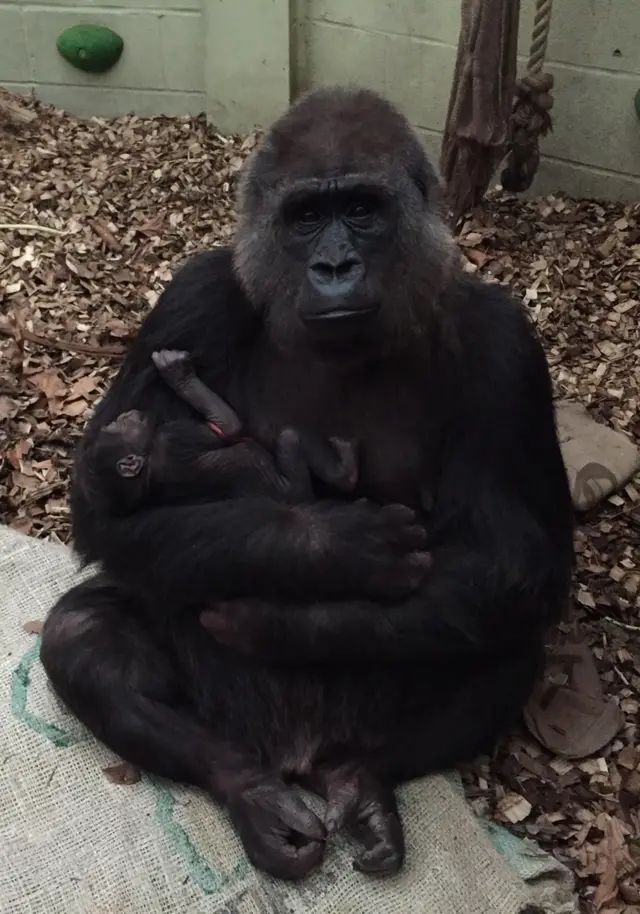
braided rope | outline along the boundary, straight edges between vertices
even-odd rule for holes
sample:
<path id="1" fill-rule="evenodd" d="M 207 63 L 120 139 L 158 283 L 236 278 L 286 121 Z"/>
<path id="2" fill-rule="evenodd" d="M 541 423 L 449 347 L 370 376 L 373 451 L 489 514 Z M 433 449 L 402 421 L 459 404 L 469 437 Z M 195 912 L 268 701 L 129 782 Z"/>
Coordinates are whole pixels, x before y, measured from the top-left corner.
<path id="1" fill-rule="evenodd" d="M 532 75 L 541 73 L 546 54 L 550 28 L 553 0 L 537 0 L 532 36 L 528 66 L 528 75 Z"/>
<path id="2" fill-rule="evenodd" d="M 502 174 L 503 187 L 513 192 L 521 192 L 531 185 L 540 160 L 539 138 L 546 135 L 552 128 L 550 111 L 553 106 L 552 90 L 555 83 L 552 74 L 543 72 L 550 30 L 553 0 L 536 0 L 536 6 L 528 66 L 525 74 L 516 83 L 516 99 L 511 120 L 512 137 L 506 167 Z"/>

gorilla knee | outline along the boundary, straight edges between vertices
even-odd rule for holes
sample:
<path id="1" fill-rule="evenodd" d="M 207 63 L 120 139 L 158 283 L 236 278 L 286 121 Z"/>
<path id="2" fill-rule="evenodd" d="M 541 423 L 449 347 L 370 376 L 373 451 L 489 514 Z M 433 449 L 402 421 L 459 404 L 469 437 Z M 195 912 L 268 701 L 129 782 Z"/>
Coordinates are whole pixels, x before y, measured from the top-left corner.
<path id="1" fill-rule="evenodd" d="M 57 672 L 62 674 L 70 663 L 73 656 L 77 656 L 81 640 L 95 629 L 96 625 L 95 614 L 91 609 L 68 609 L 59 603 L 54 608 L 46 619 L 43 627 L 40 654 L 41 662 L 48 676 L 55 678 Z"/>

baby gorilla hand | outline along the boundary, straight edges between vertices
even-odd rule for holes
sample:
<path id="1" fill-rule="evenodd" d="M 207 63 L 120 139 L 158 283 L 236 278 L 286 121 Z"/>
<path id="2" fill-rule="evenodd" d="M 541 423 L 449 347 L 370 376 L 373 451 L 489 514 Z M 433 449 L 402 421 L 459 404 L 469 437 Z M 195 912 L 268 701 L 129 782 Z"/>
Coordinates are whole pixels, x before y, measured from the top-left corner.
<path id="1" fill-rule="evenodd" d="M 294 791 L 276 778 L 269 778 L 255 785 L 244 788 L 227 803 L 229 814 L 251 862 L 258 868 L 277 878 L 287 880 L 299 880 L 305 876 L 322 861 L 325 848 L 326 830 L 322 823 Z"/>

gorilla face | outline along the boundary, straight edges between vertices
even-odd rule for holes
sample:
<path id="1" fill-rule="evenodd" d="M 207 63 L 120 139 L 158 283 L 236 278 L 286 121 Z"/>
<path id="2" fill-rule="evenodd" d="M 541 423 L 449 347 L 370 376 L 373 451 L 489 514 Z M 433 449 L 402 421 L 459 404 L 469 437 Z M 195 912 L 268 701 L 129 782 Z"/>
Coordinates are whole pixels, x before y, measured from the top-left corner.
<path id="1" fill-rule="evenodd" d="M 250 163 L 240 190 L 240 221 L 234 253 L 234 267 L 253 305 L 263 312 L 272 338 L 282 347 L 306 345 L 326 353 L 349 351 L 352 355 L 401 346 L 427 330 L 428 318 L 450 272 L 453 258 L 453 242 L 438 213 L 438 179 L 408 123 L 394 108 L 373 93 L 329 90 L 311 95 L 297 104 L 274 126 Z"/>
<path id="2" fill-rule="evenodd" d="M 355 327 L 377 315 L 382 302 L 382 260 L 392 241 L 397 223 L 396 199 L 385 188 L 370 179 L 345 176 L 321 182 L 317 187 L 302 187 L 287 194 L 279 214 L 283 230 L 283 254 L 291 259 L 291 267 L 299 277 L 300 287 L 294 306 L 298 315 L 310 332 L 333 333 L 351 326 Z"/>

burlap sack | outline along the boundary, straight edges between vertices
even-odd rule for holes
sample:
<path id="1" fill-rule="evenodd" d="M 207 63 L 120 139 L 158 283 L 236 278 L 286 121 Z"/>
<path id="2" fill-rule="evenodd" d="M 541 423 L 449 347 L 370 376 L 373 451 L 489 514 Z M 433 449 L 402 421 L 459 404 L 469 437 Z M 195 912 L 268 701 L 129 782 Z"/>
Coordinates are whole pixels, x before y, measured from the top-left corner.
<path id="1" fill-rule="evenodd" d="M 249 865 L 224 815 L 200 793 L 146 776 L 136 786 L 118 786 L 108 781 L 101 769 L 117 760 L 60 707 L 50 690 L 39 662 L 39 637 L 23 631 L 24 622 L 43 619 L 57 596 L 79 578 L 69 549 L 36 541 L 0 526 L 0 912 L 8 914 L 272 914 L 517 914 L 531 904 L 552 914 L 571 914 L 575 909 L 571 877 L 558 863 L 535 847 L 477 819 L 463 797 L 456 777 L 435 776 L 407 786 L 400 791 L 400 806 L 406 830 L 408 853 L 404 872 L 390 880 L 374 880 L 353 872 L 348 844 L 332 846 L 322 869 L 300 885 L 285 884 L 260 874 Z"/>
<path id="2" fill-rule="evenodd" d="M 569 478 L 574 506 L 577 510 L 586 511 L 627 483 L 640 469 L 640 449 L 625 435 L 605 425 L 596 422 L 581 404 L 568 401 L 558 401 L 556 408 L 556 420 L 563 457 Z"/>

